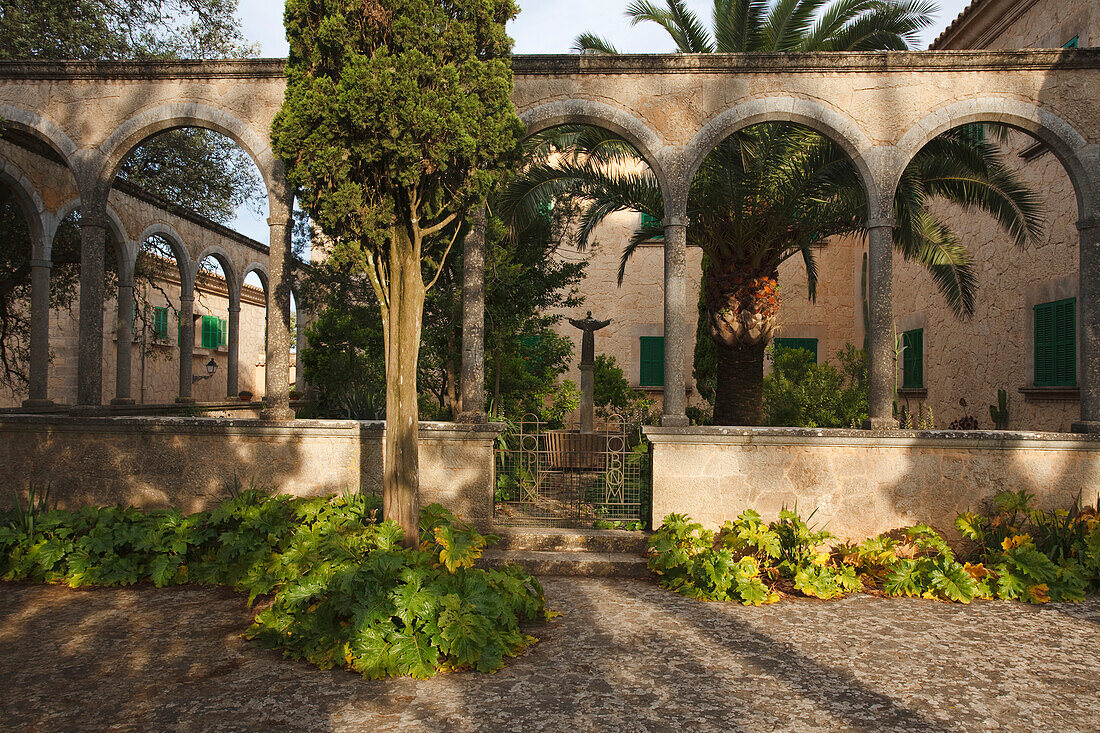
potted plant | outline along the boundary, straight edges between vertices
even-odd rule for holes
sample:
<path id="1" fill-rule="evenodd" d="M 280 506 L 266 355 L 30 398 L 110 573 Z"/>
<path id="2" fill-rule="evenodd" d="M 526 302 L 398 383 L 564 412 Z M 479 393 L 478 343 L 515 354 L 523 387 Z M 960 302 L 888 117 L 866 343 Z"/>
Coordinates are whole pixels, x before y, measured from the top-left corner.
<path id="1" fill-rule="evenodd" d="M 301 399 L 302 395 L 297 389 L 292 388 L 289 393 L 289 399 L 292 401 L 297 401 Z"/>
<path id="2" fill-rule="evenodd" d="M 253 393 L 248 390 L 242 390 L 237 394 L 241 402 L 251 402 L 253 397 Z"/>

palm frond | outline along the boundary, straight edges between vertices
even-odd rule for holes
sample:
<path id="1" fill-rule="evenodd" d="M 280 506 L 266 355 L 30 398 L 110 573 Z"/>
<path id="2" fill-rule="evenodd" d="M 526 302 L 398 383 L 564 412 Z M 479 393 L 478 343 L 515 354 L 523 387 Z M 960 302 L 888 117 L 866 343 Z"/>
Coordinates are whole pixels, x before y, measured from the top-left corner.
<path id="1" fill-rule="evenodd" d="M 677 49 L 683 53 L 707 53 L 713 50 L 708 31 L 695 14 L 684 5 L 683 0 L 666 0 L 667 8 L 661 8 L 650 0 L 633 0 L 624 13 L 630 20 L 632 26 L 645 22 L 652 22 L 664 28 L 676 45 Z"/>
<path id="2" fill-rule="evenodd" d="M 971 318 L 975 312 L 978 281 L 976 270 L 970 253 L 950 228 L 927 211 L 923 209 L 911 219 L 908 226 L 895 228 L 895 247 L 906 259 L 923 265 L 929 272 L 948 306 L 958 318 Z"/>
<path id="3" fill-rule="evenodd" d="M 610 55 L 617 55 L 620 53 L 612 43 L 605 38 L 589 32 L 578 34 L 571 48 L 572 52 L 581 53 L 601 54 Z"/>

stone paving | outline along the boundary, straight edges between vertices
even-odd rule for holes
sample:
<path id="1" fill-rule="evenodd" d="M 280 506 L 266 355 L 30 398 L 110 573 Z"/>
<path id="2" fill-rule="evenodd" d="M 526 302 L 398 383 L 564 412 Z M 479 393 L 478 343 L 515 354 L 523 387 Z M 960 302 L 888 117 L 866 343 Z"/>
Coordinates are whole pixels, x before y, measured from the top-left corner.
<path id="1" fill-rule="evenodd" d="M 238 637 L 250 620 L 243 597 L 228 590 L 190 587 L 161 590 L 142 588 L 76 591 L 58 587 L 0 584 L 0 730 L 313 731 L 537 731 L 612 730 L 841 731 L 1100 731 L 1100 601 L 1041 607 L 1002 602 L 957 606 L 925 601 L 854 596 L 834 603 L 792 599 L 763 609 L 695 602 L 662 590 L 648 581 L 550 578 L 545 583 L 551 605 L 565 614 L 534 632 L 542 641 L 496 675 L 452 674 L 429 680 L 368 681 L 341 671 L 324 672 L 249 645 Z"/>

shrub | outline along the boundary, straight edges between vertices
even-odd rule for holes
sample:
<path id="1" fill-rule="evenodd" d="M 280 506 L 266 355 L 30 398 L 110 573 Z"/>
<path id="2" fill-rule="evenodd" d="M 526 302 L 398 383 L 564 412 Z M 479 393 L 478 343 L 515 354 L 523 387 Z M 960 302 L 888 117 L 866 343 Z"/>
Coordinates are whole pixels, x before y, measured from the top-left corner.
<path id="1" fill-rule="evenodd" d="M 864 352 L 849 345 L 836 355 L 841 367 L 840 371 L 827 362 L 818 364 L 811 352 L 800 349 L 774 349 L 773 354 L 773 370 L 763 381 L 763 396 L 766 425 L 777 426 L 846 428 L 861 424 L 867 415 L 866 360 Z"/>
<path id="2" fill-rule="evenodd" d="M 452 514 L 435 504 L 421 511 L 421 543 L 416 549 L 401 549 L 402 529 L 391 521 L 379 522 L 376 499 L 359 496 L 298 499 L 246 490 L 208 512 L 185 516 L 176 510 L 146 512 L 122 507 L 90 508 L 72 512 L 46 510 L 41 506 L 0 512 L 0 579 L 65 583 L 73 587 L 92 585 L 128 585 L 148 581 L 160 587 L 191 582 L 228 585 L 248 594 L 250 604 L 264 595 L 271 603 L 256 615 L 246 637 L 322 668 L 345 667 L 372 678 L 393 675 L 428 677 L 440 671 L 465 668 L 491 672 L 535 640 L 520 629 L 523 623 L 546 617 L 544 597 L 539 582 L 516 566 L 496 571 L 472 567 L 491 538 L 459 525 Z"/>

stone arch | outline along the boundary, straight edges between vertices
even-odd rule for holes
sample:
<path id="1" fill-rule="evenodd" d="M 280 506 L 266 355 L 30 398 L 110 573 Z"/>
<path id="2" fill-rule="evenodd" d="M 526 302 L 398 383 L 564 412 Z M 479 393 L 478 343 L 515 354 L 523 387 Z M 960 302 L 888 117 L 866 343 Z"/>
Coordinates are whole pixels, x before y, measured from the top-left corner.
<path id="1" fill-rule="evenodd" d="M 660 153 L 664 147 L 663 141 L 650 127 L 629 113 L 605 103 L 586 100 L 565 100 L 538 105 L 525 111 L 518 116 L 527 127 L 527 136 L 558 126 L 572 124 L 584 124 L 603 128 L 621 136 L 635 148 L 652 170 L 663 193 L 670 191 L 669 181 Z"/>
<path id="2" fill-rule="evenodd" d="M 279 185 L 279 166 L 271 149 L 265 130 L 258 130 L 252 125 L 236 116 L 217 107 L 195 102 L 167 104 L 147 109 L 130 118 L 105 140 L 100 147 L 104 160 L 104 182 L 112 181 L 126 156 L 143 141 L 159 133 L 178 128 L 195 127 L 211 130 L 230 138 L 248 154 L 256 165 L 264 182 L 270 200 L 283 189 Z"/>
<path id="3" fill-rule="evenodd" d="M 919 121 L 906 132 L 897 145 L 902 163 L 894 183 L 895 187 L 904 169 L 922 149 L 938 135 L 960 126 L 973 123 L 1001 123 L 1031 134 L 1052 150 L 1068 175 L 1076 193 L 1078 208 L 1078 218 L 1082 220 L 1100 215 L 1100 201 L 1097 197 L 1100 184 L 1100 163 L 1095 146 L 1090 146 L 1083 136 L 1067 122 L 1052 112 L 1031 103 L 1000 98 L 979 97 L 957 101 L 937 109 Z"/>
<path id="4" fill-rule="evenodd" d="M 79 148 L 56 123 L 36 112 L 21 108 L 8 105 L 0 105 L 0 120 L 3 120 L 3 125 L 17 128 L 34 136 L 50 146 L 66 163 L 71 169 L 71 161 Z"/>
<path id="5" fill-rule="evenodd" d="M 738 131 L 757 124 L 771 122 L 787 122 L 804 126 L 821 134 L 841 147 L 856 166 L 869 199 L 874 196 L 877 189 L 876 181 L 882 177 L 870 165 L 865 154 L 874 147 L 873 142 L 852 118 L 820 103 L 797 97 L 769 97 L 749 101 L 725 110 L 714 117 L 699 131 L 688 145 L 684 153 L 686 185 L 690 186 L 705 158 L 724 140 Z"/>
<path id="6" fill-rule="evenodd" d="M 133 274 L 133 267 L 136 260 L 138 248 L 133 247 L 126 228 L 117 212 L 108 204 L 105 208 L 105 222 L 109 233 L 115 245 L 115 252 L 120 275 Z M 47 260 L 52 256 L 52 247 L 60 224 L 72 213 L 81 208 L 81 199 L 77 198 L 69 201 L 55 213 L 45 217 L 44 232 L 44 249 Z"/>
<path id="7" fill-rule="evenodd" d="M 167 222 L 156 222 L 146 227 L 138 239 L 138 251 L 151 236 L 158 235 L 168 243 L 175 256 L 181 280 L 181 290 L 185 293 L 193 292 L 197 263 L 193 263 L 184 242 L 184 238 Z"/>
<path id="8" fill-rule="evenodd" d="M 201 267 L 202 262 L 211 257 L 215 258 L 222 267 L 226 281 L 230 306 L 239 302 L 240 290 L 240 284 L 237 282 L 232 258 L 226 250 L 218 245 L 209 245 L 194 259 L 196 268 Z"/>
<path id="9" fill-rule="evenodd" d="M 45 237 L 45 208 L 39 195 L 33 184 L 18 167 L 0 157 L 0 179 L 12 192 L 26 220 L 31 238 L 32 259 L 48 259 L 50 246 Z"/>
<path id="10" fill-rule="evenodd" d="M 261 281 L 265 292 L 265 296 L 270 300 L 271 296 L 270 287 L 270 278 L 266 266 L 257 262 L 251 262 L 241 273 L 238 288 L 243 288 L 246 280 L 249 274 L 255 272 Z M 238 299 L 240 296 L 240 290 L 238 290 Z"/>

